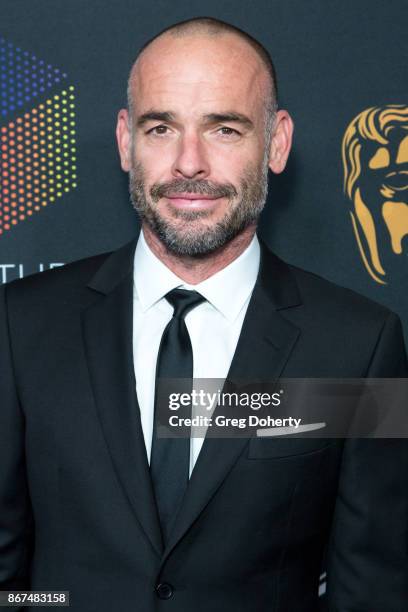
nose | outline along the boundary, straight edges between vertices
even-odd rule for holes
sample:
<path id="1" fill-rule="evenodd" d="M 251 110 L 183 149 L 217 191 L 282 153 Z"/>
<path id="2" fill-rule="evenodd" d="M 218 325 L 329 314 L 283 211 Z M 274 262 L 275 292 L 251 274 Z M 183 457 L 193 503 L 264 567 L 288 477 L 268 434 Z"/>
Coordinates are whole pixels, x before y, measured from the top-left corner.
<path id="1" fill-rule="evenodd" d="M 207 154 L 205 147 L 198 134 L 194 133 L 189 134 L 185 133 L 180 138 L 177 144 L 177 154 L 172 169 L 172 174 L 178 178 L 182 177 L 187 178 L 204 178 L 209 175 L 210 169 Z"/>

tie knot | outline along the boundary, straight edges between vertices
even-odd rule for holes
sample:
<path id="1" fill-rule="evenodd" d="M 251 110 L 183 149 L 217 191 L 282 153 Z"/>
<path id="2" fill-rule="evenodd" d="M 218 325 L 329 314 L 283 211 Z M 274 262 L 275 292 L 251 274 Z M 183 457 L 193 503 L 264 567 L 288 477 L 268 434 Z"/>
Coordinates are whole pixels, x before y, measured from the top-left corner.
<path id="1" fill-rule="evenodd" d="M 181 289 L 175 289 L 164 295 L 165 299 L 174 307 L 173 317 L 184 319 L 188 312 L 206 300 L 199 292 Z"/>

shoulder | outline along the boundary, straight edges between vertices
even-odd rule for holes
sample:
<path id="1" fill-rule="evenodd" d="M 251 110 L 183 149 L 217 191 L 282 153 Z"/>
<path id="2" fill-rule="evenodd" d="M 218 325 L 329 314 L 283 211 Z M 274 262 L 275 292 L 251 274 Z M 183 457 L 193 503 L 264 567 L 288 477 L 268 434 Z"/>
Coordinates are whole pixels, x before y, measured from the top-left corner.
<path id="1" fill-rule="evenodd" d="M 289 311 L 296 311 L 296 317 L 305 318 L 312 324 L 313 320 L 341 326 L 342 321 L 346 326 L 352 322 L 363 325 L 373 323 L 384 322 L 389 315 L 397 316 L 385 306 L 355 291 L 328 280 L 317 274 L 283 260 L 264 242 L 260 240 L 261 248 L 261 260 L 260 277 L 263 283 L 274 297 L 279 309 L 289 307 L 286 311 L 289 317 Z M 299 306 L 299 308 L 290 308 L 293 306 Z"/>
<path id="2" fill-rule="evenodd" d="M 113 251 L 107 251 L 102 253 L 80 259 L 52 269 L 30 275 L 21 279 L 17 279 L 10 282 L 3 286 L 3 290 L 7 295 L 9 300 L 15 300 L 19 302 L 30 302 L 33 300 L 42 300 L 64 298 L 77 294 L 86 285 L 88 281 L 97 271 Z"/>
<path id="3" fill-rule="evenodd" d="M 289 270 L 295 280 L 299 290 L 305 310 L 319 312 L 323 318 L 328 321 L 335 322 L 339 325 L 343 324 L 359 326 L 363 328 L 383 325 L 387 319 L 392 318 L 398 319 L 398 315 L 384 305 L 355 291 L 332 282 L 316 274 L 293 265 L 287 264 Z"/>
<path id="4" fill-rule="evenodd" d="M 407 370 L 403 331 L 399 316 L 387 307 L 354 291 L 327 280 L 318 275 L 295 266 L 288 266 L 291 276 L 295 280 L 301 299 L 300 307 L 288 309 L 281 314 L 301 330 L 304 345 L 309 347 L 308 371 L 314 372 L 323 366 L 319 359 L 324 355 L 324 371 L 349 376 L 359 377 L 369 372 L 371 376 L 388 377 L 406 376 Z"/>

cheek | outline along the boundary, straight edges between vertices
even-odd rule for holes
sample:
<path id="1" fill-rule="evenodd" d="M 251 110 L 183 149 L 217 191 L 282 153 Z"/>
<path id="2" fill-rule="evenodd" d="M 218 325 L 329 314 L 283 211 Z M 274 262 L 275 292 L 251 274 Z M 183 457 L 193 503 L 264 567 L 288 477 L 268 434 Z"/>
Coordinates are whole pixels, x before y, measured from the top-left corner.
<path id="1" fill-rule="evenodd" d="M 259 146 L 250 146 L 222 147 L 213 147 L 209 152 L 209 158 L 213 173 L 220 176 L 225 176 L 225 179 L 237 185 L 243 176 L 249 168 L 260 168 L 263 161 L 263 153 Z"/>
<path id="2" fill-rule="evenodd" d="M 153 184 L 162 183 L 171 180 L 171 165 L 167 159 L 164 156 L 155 154 L 155 156 L 147 155 L 140 156 L 136 155 L 133 162 L 138 165 L 139 172 L 138 173 L 140 177 L 140 174 L 147 191 Z"/>
<path id="3" fill-rule="evenodd" d="M 176 148 L 173 143 L 161 144 L 161 146 L 150 146 L 144 143 L 136 144 L 134 151 L 134 160 L 142 165 L 147 176 L 150 173 L 156 174 L 158 170 L 170 169 L 176 157 Z"/>

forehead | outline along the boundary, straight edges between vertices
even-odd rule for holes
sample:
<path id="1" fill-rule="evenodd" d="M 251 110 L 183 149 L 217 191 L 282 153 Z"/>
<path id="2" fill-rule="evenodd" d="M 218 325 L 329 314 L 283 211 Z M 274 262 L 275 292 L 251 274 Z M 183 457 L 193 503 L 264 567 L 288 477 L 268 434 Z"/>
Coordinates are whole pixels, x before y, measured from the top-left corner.
<path id="1" fill-rule="evenodd" d="M 223 34 L 215 37 L 193 35 L 176 38 L 166 35 L 157 39 L 142 53 L 132 72 L 131 87 L 137 115 L 148 108 L 168 105 L 186 111 L 215 110 L 214 105 L 239 111 L 251 109 L 257 112 L 264 102 L 269 82 L 269 76 L 265 67 L 260 58 L 248 43 L 231 34 Z"/>

